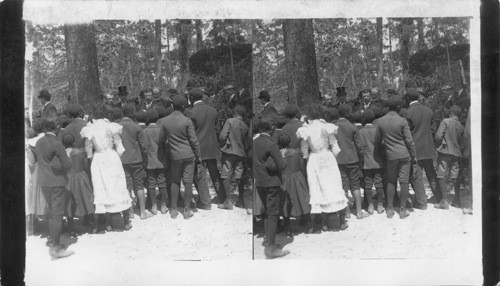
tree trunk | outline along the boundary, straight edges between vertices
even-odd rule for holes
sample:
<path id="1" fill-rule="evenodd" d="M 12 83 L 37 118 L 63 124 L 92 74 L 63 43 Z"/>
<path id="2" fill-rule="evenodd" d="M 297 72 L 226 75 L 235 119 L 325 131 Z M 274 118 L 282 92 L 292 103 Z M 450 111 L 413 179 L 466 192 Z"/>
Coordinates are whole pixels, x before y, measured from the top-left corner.
<path id="1" fill-rule="evenodd" d="M 289 97 L 289 102 L 296 102 L 299 106 L 303 106 L 309 103 L 320 101 L 320 97 L 316 61 L 315 47 L 313 29 L 313 23 L 312 19 L 288 19 L 283 21 L 283 31 L 285 47 L 285 57 L 287 74 Z"/>
<path id="2" fill-rule="evenodd" d="M 388 25 L 389 43 L 389 58 L 391 71 L 390 80 L 390 84 L 393 85 L 394 83 L 394 67 L 392 55 L 392 46 L 391 23 L 389 18 L 388 20 Z"/>
<path id="3" fill-rule="evenodd" d="M 423 27 L 424 28 L 423 18 L 418 18 L 417 21 L 418 39 L 418 45 L 417 43 L 418 50 L 421 50 L 425 48 L 425 43 Z"/>
<path id="4" fill-rule="evenodd" d="M 230 59 L 231 65 L 231 70 L 233 83 L 235 80 L 235 75 L 234 64 L 233 53 L 232 44 L 233 43 L 229 42 Z"/>
<path id="5" fill-rule="evenodd" d="M 161 31 L 161 20 L 155 20 L 155 59 L 156 67 L 155 78 L 155 82 L 158 87 L 160 87 L 162 80 L 162 64 L 161 43 L 162 38 Z"/>
<path id="6" fill-rule="evenodd" d="M 94 25 L 92 24 L 72 25 L 65 25 L 65 42 L 67 50 L 66 53 L 68 61 L 68 74 L 71 100 L 82 105 L 85 111 L 90 111 L 101 102 L 101 90 L 99 80 L 99 75 L 97 55 L 96 39 Z"/>
<path id="7" fill-rule="evenodd" d="M 203 49 L 203 43 L 202 26 L 202 22 L 201 20 L 197 20 L 195 21 L 196 35 L 196 51 L 201 51 L 199 50 Z"/>
<path id="8" fill-rule="evenodd" d="M 406 81 L 408 76 L 409 66 L 410 43 L 411 37 L 411 31 L 413 24 L 413 18 L 403 18 L 401 21 L 399 28 L 400 28 L 400 58 L 402 69 L 402 75 L 400 79 L 400 89 L 405 87 Z"/>
<path id="9" fill-rule="evenodd" d="M 171 74 L 171 70 L 170 55 L 170 50 L 169 31 L 169 20 L 167 20 L 166 23 L 166 29 L 167 47 L 166 60 L 167 68 L 166 72 L 167 74 L 167 81 L 170 85 L 172 80 Z"/>
<path id="10" fill-rule="evenodd" d="M 383 62 L 383 40 L 382 21 L 382 17 L 381 19 L 380 17 L 376 19 L 377 40 L 377 57 L 378 67 L 376 83 L 378 88 L 380 88 L 382 84 L 384 67 Z"/>
<path id="11" fill-rule="evenodd" d="M 189 57 L 189 49 L 191 29 L 191 20 L 179 20 L 179 24 L 178 26 L 180 30 L 179 33 L 179 37 L 178 41 L 179 49 L 180 74 L 180 76 L 177 87 L 180 93 L 183 94 L 186 88 L 186 84 L 188 79 Z"/>

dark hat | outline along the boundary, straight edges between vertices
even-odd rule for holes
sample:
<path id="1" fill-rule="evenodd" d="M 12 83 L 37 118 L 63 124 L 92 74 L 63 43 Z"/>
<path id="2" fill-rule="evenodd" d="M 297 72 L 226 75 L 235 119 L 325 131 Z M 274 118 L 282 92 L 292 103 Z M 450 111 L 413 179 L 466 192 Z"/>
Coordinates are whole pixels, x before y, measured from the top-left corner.
<path id="1" fill-rule="evenodd" d="M 51 96 L 52 95 L 48 92 L 49 91 L 44 89 L 40 91 L 38 97 L 39 98 L 43 98 L 49 100 L 50 100 Z"/>
<path id="2" fill-rule="evenodd" d="M 81 113 L 83 111 L 83 107 L 79 104 L 71 104 L 68 108 L 67 113 L 68 111 L 69 116 L 71 116 L 73 118 L 78 117 Z"/>
<path id="3" fill-rule="evenodd" d="M 189 91 L 189 96 L 194 100 L 198 100 L 202 99 L 204 94 L 202 90 L 199 88 L 194 88 Z"/>
<path id="4" fill-rule="evenodd" d="M 145 123 L 146 121 L 147 115 L 146 111 L 142 110 L 141 110 L 137 112 L 136 113 L 136 119 L 138 122 Z"/>
<path id="5" fill-rule="evenodd" d="M 289 104 L 285 106 L 283 114 L 284 113 L 286 116 L 291 117 L 292 117 L 299 113 L 299 108 L 297 104 Z"/>
<path id="6" fill-rule="evenodd" d="M 259 92 L 258 100 L 259 99 L 263 99 L 267 101 L 271 100 L 270 99 L 270 96 L 268 92 L 265 90 L 263 90 Z"/>
<path id="7" fill-rule="evenodd" d="M 367 110 L 362 114 L 362 118 L 365 123 L 372 123 L 376 116 L 374 112 L 371 110 Z"/>
<path id="8" fill-rule="evenodd" d="M 122 110 L 118 107 L 114 107 L 114 109 L 113 107 L 110 113 L 113 121 L 119 119 L 123 116 L 123 114 Z"/>
<path id="9" fill-rule="evenodd" d="M 417 100 L 420 96 L 420 94 L 417 89 L 412 88 L 408 88 L 410 89 L 407 89 L 405 94 L 404 97 L 412 101 Z"/>
<path id="10" fill-rule="evenodd" d="M 451 106 L 449 110 L 451 114 L 452 113 L 456 115 L 459 115 L 462 111 L 461 107 L 457 105 L 452 105 L 454 106 Z"/>
<path id="11" fill-rule="evenodd" d="M 341 104 L 338 109 L 339 115 L 341 117 L 346 117 L 352 111 L 352 107 L 348 104 Z"/>
<path id="12" fill-rule="evenodd" d="M 175 95 L 172 100 L 172 104 L 175 109 L 179 109 L 186 106 L 187 105 L 187 101 L 185 97 L 181 95 Z"/>
<path id="13" fill-rule="evenodd" d="M 400 96 L 393 96 L 389 98 L 387 106 L 390 108 L 388 109 L 394 110 L 398 107 L 400 107 L 403 103 L 403 101 Z"/>
<path id="14" fill-rule="evenodd" d="M 119 86 L 118 89 L 118 95 L 122 96 L 123 95 L 128 95 L 127 86 Z"/>
<path id="15" fill-rule="evenodd" d="M 338 87 L 336 88 L 337 92 L 337 96 L 346 96 L 346 94 L 345 87 L 341 86 L 343 87 Z"/>

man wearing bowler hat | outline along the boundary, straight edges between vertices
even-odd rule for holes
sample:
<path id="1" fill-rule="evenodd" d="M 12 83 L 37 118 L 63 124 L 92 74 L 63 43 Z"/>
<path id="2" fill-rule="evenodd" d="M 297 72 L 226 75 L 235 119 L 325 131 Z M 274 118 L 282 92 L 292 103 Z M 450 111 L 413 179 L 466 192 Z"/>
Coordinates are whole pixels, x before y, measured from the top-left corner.
<path id="1" fill-rule="evenodd" d="M 261 117 L 270 116 L 276 118 L 277 116 L 277 112 L 275 108 L 270 102 L 270 97 L 269 93 L 265 90 L 262 90 L 259 94 L 258 98 L 260 102 L 264 107 L 263 111 L 261 113 Z"/>
<path id="2" fill-rule="evenodd" d="M 42 104 L 42 108 L 40 112 L 38 117 L 40 117 L 44 119 L 53 119 L 57 117 L 57 110 L 55 106 L 51 102 L 51 95 L 48 91 L 44 89 L 45 90 L 41 90 L 38 96 L 38 98 Z"/>
<path id="3" fill-rule="evenodd" d="M 354 104 L 351 102 L 346 101 L 346 98 L 347 94 L 345 90 L 345 87 L 337 87 L 336 89 L 337 103 L 333 106 L 334 108 L 339 109 L 340 105 L 345 104 L 349 104 L 353 110 L 355 108 Z"/>

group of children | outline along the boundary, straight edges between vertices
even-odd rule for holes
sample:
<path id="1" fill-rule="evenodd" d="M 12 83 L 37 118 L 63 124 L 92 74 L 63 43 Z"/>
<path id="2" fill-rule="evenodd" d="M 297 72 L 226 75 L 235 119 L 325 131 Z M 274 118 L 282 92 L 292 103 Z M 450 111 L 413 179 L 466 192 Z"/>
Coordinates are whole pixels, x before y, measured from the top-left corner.
<path id="1" fill-rule="evenodd" d="M 51 247 L 51 255 L 56 258 L 72 255 L 59 245 L 62 228 L 62 216 L 67 218 L 66 227 L 72 237 L 78 235 L 74 227 L 73 218 L 83 218 L 83 225 L 92 225 L 94 233 L 116 230 L 130 230 L 132 226 L 130 219 L 134 217 L 134 204 L 138 205 L 140 219 L 147 219 L 159 213 L 164 214 L 170 211 L 170 217 L 175 219 L 180 212 L 186 220 L 192 217 L 194 208 L 210 210 L 211 200 L 204 172 L 203 142 L 198 131 L 200 122 L 212 120 L 199 115 L 194 108 L 188 109 L 188 101 L 186 97 L 178 95 L 172 98 L 170 107 L 155 106 L 137 111 L 135 105 L 130 103 L 110 109 L 104 106 L 96 106 L 87 117 L 81 105 L 71 104 L 66 112 L 69 121 L 55 116 L 35 119 L 32 126 L 26 120 L 27 140 L 26 149 L 28 174 L 26 184 L 28 227 L 29 234 L 44 232 L 39 218 L 47 217 L 49 234 L 47 246 Z M 236 179 L 239 184 L 240 198 L 244 198 L 245 184 L 241 182 L 249 148 L 248 144 L 249 130 L 243 120 L 246 108 L 238 105 L 233 110 L 234 117 L 227 120 L 218 139 L 214 129 L 210 131 L 215 138 L 215 145 L 222 153 L 220 183 L 217 187 L 224 190 L 225 197 L 218 193 L 219 209 L 232 209 L 233 205 L 230 179 Z M 43 155 L 40 141 L 50 135 L 54 142 L 46 146 L 48 166 L 39 166 Z M 190 102 L 199 102 L 202 92 L 194 89 L 190 93 Z M 39 182 L 47 179 L 48 174 L 60 179 L 56 185 Z M 115 226 L 112 219 L 116 214 L 123 217 L 123 226 Z M 193 182 L 198 190 L 200 200 L 193 205 Z M 180 199 L 180 181 L 184 183 L 184 197 Z M 63 190 L 55 197 L 54 189 Z M 52 191 L 43 191 L 49 184 Z M 243 207 L 252 202 L 240 202 Z M 199 123 L 194 122 L 197 115 Z M 202 200 L 203 195 L 209 197 Z"/>
<path id="2" fill-rule="evenodd" d="M 276 146 L 268 149 L 279 149 L 281 156 L 276 158 L 269 153 L 263 156 L 264 164 L 255 166 L 254 172 L 259 173 L 258 168 L 268 176 L 279 178 L 277 202 L 270 201 L 270 194 L 259 188 L 259 179 L 255 177 L 257 189 L 254 206 L 254 215 L 264 218 L 266 231 L 264 245 L 268 245 L 269 237 L 276 234 L 268 231 L 270 203 L 279 206 L 279 215 L 283 217 L 283 227 L 286 234 L 291 237 L 290 217 L 300 217 L 299 224 L 304 225 L 309 221 L 308 231 L 313 232 L 345 230 L 347 226 L 345 219 L 351 216 L 350 207 L 353 203 L 357 219 L 363 219 L 375 213 L 381 214 L 386 212 L 389 219 L 395 214 L 396 205 L 401 219 L 405 219 L 414 208 L 425 210 L 427 206 L 427 199 L 423 185 L 421 170 L 423 161 L 417 155 L 419 147 L 414 143 L 415 136 L 426 136 L 431 134 L 430 123 L 425 135 L 415 132 L 416 126 L 425 120 L 409 118 L 402 108 L 404 102 L 402 98 L 395 96 L 387 101 L 386 106 L 373 105 L 366 109 L 354 111 L 350 104 L 341 104 L 338 109 L 314 104 L 306 110 L 307 115 L 301 116 L 296 105 L 289 104 L 285 107 L 283 115 L 262 119 L 257 125 L 262 124 L 259 137 L 270 133 L 268 144 Z M 463 207 L 464 214 L 472 214 L 472 209 L 460 200 L 460 184 L 459 171 L 466 168 L 470 170 L 467 161 L 462 160 L 463 155 L 470 156 L 470 150 L 464 152 L 464 146 L 468 146 L 470 127 L 466 129 L 458 119 L 462 111 L 460 107 L 455 105 L 448 109 L 449 117 L 443 120 L 438 130 L 434 130 L 431 149 L 438 154 L 434 163 L 437 167 L 437 174 L 433 180 L 426 168 L 427 180 L 434 182 L 432 189 L 436 201 L 435 208 L 448 210 L 447 181 L 450 177 L 455 184 L 455 196 L 452 206 Z M 319 195 L 314 193 L 318 183 L 324 189 L 329 189 L 333 192 L 344 191 L 350 206 L 337 212 L 340 207 L 332 208 L 326 191 L 320 190 Z M 321 153 L 324 158 L 327 154 L 321 152 L 324 147 L 336 156 L 328 162 L 316 159 L 312 160 L 308 153 Z M 289 253 L 281 250 L 276 253 L 266 249 L 266 256 L 278 257 Z M 413 104 L 417 102 L 416 92 L 410 91 L 405 96 Z M 315 195 L 324 201 L 319 204 L 324 210 L 314 210 L 316 202 Z M 416 194 L 414 200 L 409 196 L 409 183 Z M 305 133 L 312 132 L 325 133 L 315 137 Z M 277 167 L 276 160 L 284 160 L 281 169 Z M 340 173 L 340 182 L 335 182 L 336 171 Z M 338 165 L 338 171 L 330 168 L 332 164 Z M 319 219 L 314 217 L 314 213 L 321 213 Z M 324 174 L 321 170 L 327 170 L 332 174 Z M 400 187 L 398 191 L 396 185 L 399 180 Z M 342 199 L 336 200 L 342 206 Z M 321 127 L 315 129 L 314 123 Z M 331 177 L 329 181 L 321 178 Z M 311 131 L 303 131 L 304 127 Z M 310 142 L 316 140 L 320 143 Z M 314 163 L 314 168 L 309 168 Z M 268 128 L 270 124 L 275 126 Z"/>

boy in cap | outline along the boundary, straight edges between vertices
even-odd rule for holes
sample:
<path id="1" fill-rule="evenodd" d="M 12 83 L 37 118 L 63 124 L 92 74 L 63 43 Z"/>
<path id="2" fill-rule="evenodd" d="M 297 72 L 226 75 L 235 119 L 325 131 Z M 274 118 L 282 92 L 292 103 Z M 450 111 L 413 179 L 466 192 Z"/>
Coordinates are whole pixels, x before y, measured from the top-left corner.
<path id="1" fill-rule="evenodd" d="M 265 246 L 265 255 L 270 258 L 276 258 L 288 255 L 291 251 L 281 249 L 280 245 L 275 243 L 275 239 L 278 222 L 280 203 L 280 187 L 282 183 L 279 175 L 284 168 L 284 163 L 278 145 L 271 139 L 276 126 L 276 121 L 274 117 L 270 116 L 265 116 L 259 122 L 259 128 L 260 136 L 254 139 L 253 144 L 253 169 L 255 181 L 255 186 L 259 197 L 263 205 L 264 213 L 264 225 L 266 237 Z M 274 165 L 273 169 L 268 165 Z M 271 164 L 268 162 L 274 162 Z"/>
<path id="2" fill-rule="evenodd" d="M 462 156 L 461 149 L 463 145 L 463 137 L 465 129 L 459 121 L 458 117 L 461 112 L 461 108 L 454 104 L 450 109 L 448 118 L 443 119 L 435 136 L 436 143 L 439 147 L 437 148 L 438 156 L 437 178 L 442 194 L 442 198 L 439 204 L 434 204 L 435 208 L 444 209 L 449 209 L 449 203 L 447 197 L 447 186 L 446 182 L 449 172 L 454 185 L 455 193 L 455 199 L 460 199 L 460 182 L 457 178 L 459 170 L 459 162 Z"/>
<path id="3" fill-rule="evenodd" d="M 351 106 L 347 104 L 342 104 L 339 108 L 339 118 L 336 124 L 338 127 L 338 134 L 337 138 L 339 146 L 341 150 L 337 157 L 337 161 L 341 175 L 343 188 L 346 193 L 350 189 L 354 198 L 356 206 L 356 213 L 357 219 L 362 219 L 369 216 L 369 214 L 362 210 L 362 203 L 360 187 L 360 177 L 361 173 L 359 163 L 360 162 L 358 154 L 361 150 L 361 144 L 359 138 L 358 128 L 346 119 L 350 114 L 352 110 Z"/>
<path id="4" fill-rule="evenodd" d="M 159 138 L 159 142 L 164 142 L 168 145 L 171 161 L 170 160 L 171 192 L 171 217 L 175 219 L 178 215 L 177 204 L 180 188 L 181 178 L 185 186 L 184 205 L 184 210 L 183 215 L 186 220 L 193 216 L 193 212 L 190 208 L 190 204 L 193 194 L 192 190 L 194 173 L 196 164 L 201 164 L 201 156 L 199 143 L 196 135 L 192 121 L 183 114 L 184 110 L 187 105 L 187 101 L 185 97 L 181 95 L 176 95 L 172 100 L 174 111 L 168 116 L 159 122 L 160 133 Z"/>
<path id="5" fill-rule="evenodd" d="M 386 213 L 388 218 L 392 218 L 395 214 L 393 205 L 393 201 L 396 190 L 397 181 L 399 180 L 401 191 L 401 203 L 400 218 L 404 219 L 410 214 L 406 208 L 406 204 L 409 194 L 409 181 L 412 163 L 416 163 L 416 152 L 414 143 L 407 120 L 401 117 L 398 113 L 401 109 L 402 99 L 397 96 L 394 96 L 389 99 L 388 104 L 389 112 L 385 115 L 377 120 L 377 128 L 375 136 L 375 140 L 376 144 L 381 144 L 385 150 L 387 179 L 387 208 Z"/>
<path id="6" fill-rule="evenodd" d="M 233 118 L 227 119 L 219 136 L 220 141 L 222 146 L 221 150 L 222 154 L 221 161 L 221 175 L 222 183 L 225 193 L 225 200 L 223 204 L 219 204 L 217 208 L 226 209 L 233 209 L 233 204 L 230 196 L 231 194 L 231 185 L 230 181 L 233 173 L 238 186 L 241 186 L 240 182 L 243 171 L 243 162 L 246 157 L 247 152 L 249 148 L 248 137 L 249 128 L 243 121 L 243 117 L 245 113 L 245 108 L 240 105 L 236 105 L 233 111 Z M 244 189 L 239 189 L 239 196 L 240 200 L 243 200 L 244 194 Z M 247 202 L 247 209 L 251 207 Z"/>
<path id="7" fill-rule="evenodd" d="M 144 142 L 144 149 L 143 158 L 145 162 L 146 173 L 147 195 L 151 204 L 151 213 L 155 215 L 157 214 L 156 191 L 157 187 L 161 195 L 161 204 L 162 213 L 166 213 L 167 205 L 166 207 L 167 199 L 167 189 L 164 171 L 164 164 L 158 158 L 158 154 L 159 136 L 160 130 L 156 123 L 158 119 L 158 114 L 156 110 L 152 109 L 147 111 L 146 118 L 146 123 L 149 125 L 142 131 Z"/>
<path id="8" fill-rule="evenodd" d="M 375 118 L 375 113 L 371 110 L 366 110 L 362 116 L 364 124 L 365 124 L 363 128 L 359 130 L 359 135 L 362 148 L 363 163 L 362 167 L 365 196 L 368 202 L 368 214 L 374 214 L 374 207 L 372 199 L 372 191 L 374 185 L 375 187 L 378 199 L 377 212 L 380 214 L 384 212 L 383 202 L 384 196 L 383 189 L 381 168 L 382 164 L 382 159 L 380 147 L 375 141 L 376 128 L 372 123 Z"/>
<path id="9" fill-rule="evenodd" d="M 290 148 L 296 149 L 300 150 L 301 146 L 301 140 L 297 137 L 296 133 L 299 128 L 305 123 L 299 120 L 300 114 L 299 107 L 295 104 L 290 104 L 286 105 L 283 113 L 289 121 L 282 127 L 281 131 L 283 134 L 287 134 L 290 139 Z"/>
<path id="10" fill-rule="evenodd" d="M 135 105 L 128 103 L 123 106 L 123 117 L 119 124 L 123 126 L 122 134 L 120 134 L 125 150 L 121 157 L 126 179 L 127 188 L 131 194 L 131 197 L 134 197 L 133 193 L 135 192 L 139 202 L 140 214 L 141 219 L 146 219 L 152 217 L 152 214 L 145 209 L 145 203 L 144 180 L 145 174 L 143 164 L 142 151 L 144 148 L 142 129 L 132 118 L 135 111 Z M 133 217 L 133 209 L 131 206 L 131 217 Z"/>

